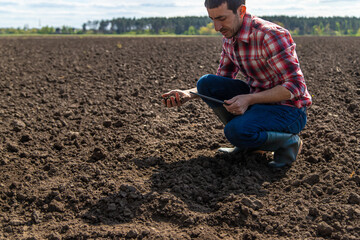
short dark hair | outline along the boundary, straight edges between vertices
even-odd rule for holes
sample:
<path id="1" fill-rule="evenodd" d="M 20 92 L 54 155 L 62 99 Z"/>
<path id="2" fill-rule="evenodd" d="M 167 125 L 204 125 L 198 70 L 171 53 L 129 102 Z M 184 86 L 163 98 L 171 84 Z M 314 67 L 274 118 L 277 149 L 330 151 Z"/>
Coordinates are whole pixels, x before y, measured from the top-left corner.
<path id="1" fill-rule="evenodd" d="M 211 9 L 216 8 L 223 4 L 223 3 L 227 2 L 228 8 L 228 9 L 233 11 L 235 15 L 237 13 L 237 9 L 242 5 L 245 5 L 246 0 L 205 0 L 205 2 L 204 4 L 206 8 Z"/>

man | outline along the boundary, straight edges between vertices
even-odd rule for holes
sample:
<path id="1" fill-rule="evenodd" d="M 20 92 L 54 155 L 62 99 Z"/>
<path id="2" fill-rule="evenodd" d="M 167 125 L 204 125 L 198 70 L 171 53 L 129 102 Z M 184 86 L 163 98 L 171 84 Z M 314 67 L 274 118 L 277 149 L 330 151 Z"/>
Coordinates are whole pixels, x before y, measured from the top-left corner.
<path id="1" fill-rule="evenodd" d="M 307 119 L 306 108 L 311 105 L 311 97 L 308 92 L 295 50 L 295 43 L 287 30 L 279 26 L 256 17 L 246 11 L 245 0 L 206 0 L 205 5 L 209 16 L 214 22 L 215 30 L 221 32 L 223 36 L 223 46 L 219 68 L 216 75 L 205 75 L 198 80 L 196 88 L 185 90 L 174 90 L 162 95 L 164 105 L 168 107 L 180 106 L 191 99 L 199 98 L 198 96 L 190 93 L 190 91 L 223 100 L 225 104 L 221 104 L 202 98 L 225 125 L 224 132 L 226 137 L 236 148 L 221 148 L 219 151 L 233 153 L 248 151 L 261 150 L 274 152 L 274 160 L 269 163 L 270 167 L 280 168 L 293 163 L 301 150 L 302 142 L 297 134 L 304 128 Z M 245 77 L 244 81 L 235 79 L 239 71 Z"/>

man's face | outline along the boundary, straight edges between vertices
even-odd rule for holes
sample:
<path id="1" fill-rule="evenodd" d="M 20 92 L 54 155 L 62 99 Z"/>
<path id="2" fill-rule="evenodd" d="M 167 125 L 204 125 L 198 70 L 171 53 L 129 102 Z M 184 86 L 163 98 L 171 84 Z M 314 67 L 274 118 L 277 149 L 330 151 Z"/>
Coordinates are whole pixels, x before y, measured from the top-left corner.
<path id="1" fill-rule="evenodd" d="M 228 9 L 227 2 L 223 3 L 223 4 L 216 8 L 211 9 L 207 8 L 208 14 L 209 16 L 213 21 L 215 28 L 215 30 L 221 32 L 222 35 L 227 38 L 231 38 L 237 34 L 242 24 L 242 19 L 238 13 L 234 15 L 233 11 Z"/>

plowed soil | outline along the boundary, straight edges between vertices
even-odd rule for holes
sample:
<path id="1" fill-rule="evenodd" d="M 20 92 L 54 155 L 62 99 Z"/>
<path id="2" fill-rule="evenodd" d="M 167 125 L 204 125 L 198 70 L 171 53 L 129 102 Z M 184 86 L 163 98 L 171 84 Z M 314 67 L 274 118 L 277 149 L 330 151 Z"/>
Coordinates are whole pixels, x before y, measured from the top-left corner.
<path id="1" fill-rule="evenodd" d="M 0 239 L 243 239 L 360 239 L 360 130 L 359 126 L 360 108 L 360 38 L 311 37 L 295 38 L 300 61 L 314 104 L 308 111 L 308 124 L 300 135 L 304 142 L 303 152 L 291 167 L 279 170 L 268 169 L 267 164 L 272 155 L 242 155 L 232 156 L 215 153 L 219 146 L 231 146 L 224 137 L 222 124 L 201 100 L 195 100 L 179 108 L 167 109 L 161 105 L 160 95 L 172 89 L 194 87 L 197 79 L 204 74 L 216 72 L 221 49 L 221 38 L 96 38 L 64 37 L 53 38 L 0 38 Z"/>

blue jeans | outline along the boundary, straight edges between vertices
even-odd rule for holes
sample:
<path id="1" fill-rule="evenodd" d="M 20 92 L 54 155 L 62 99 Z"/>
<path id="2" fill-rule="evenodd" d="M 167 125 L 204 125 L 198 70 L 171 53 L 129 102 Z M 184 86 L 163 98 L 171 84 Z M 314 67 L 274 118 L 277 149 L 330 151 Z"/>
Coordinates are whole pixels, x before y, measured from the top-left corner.
<path id="1" fill-rule="evenodd" d="M 306 107 L 299 109 L 295 107 L 282 105 L 260 104 L 256 104 L 249 107 L 247 111 L 242 115 L 232 115 L 229 122 L 225 125 L 224 132 L 226 137 L 230 143 L 237 147 L 246 149 L 251 148 L 255 149 L 263 145 L 267 139 L 267 131 L 297 134 L 305 127 L 307 119 Z M 221 100 L 227 100 L 241 94 L 247 94 L 251 91 L 249 87 L 244 81 L 213 75 L 205 75 L 197 81 L 197 89 L 199 93 L 205 95 L 220 99 Z M 222 105 L 208 100 L 203 100 L 212 108 L 224 107 Z"/>

